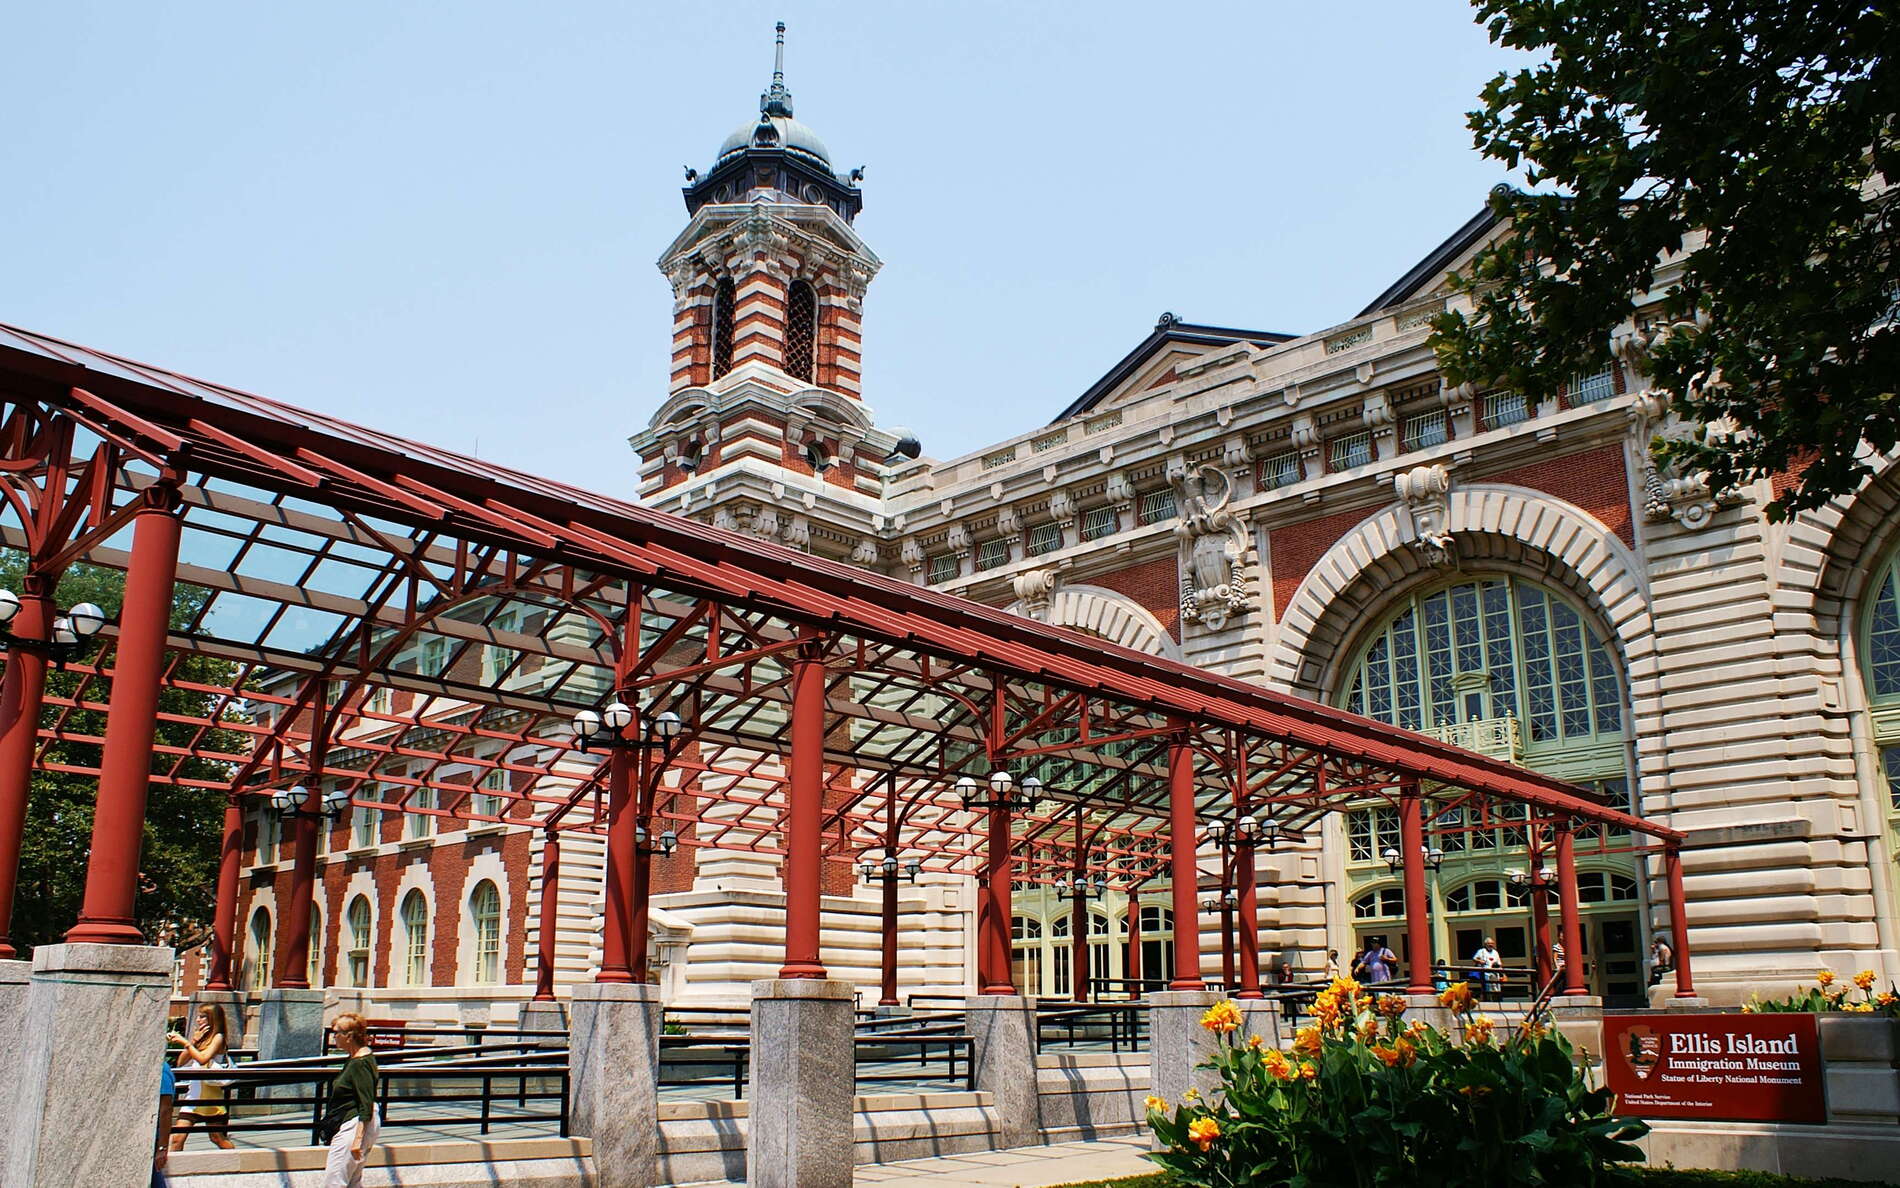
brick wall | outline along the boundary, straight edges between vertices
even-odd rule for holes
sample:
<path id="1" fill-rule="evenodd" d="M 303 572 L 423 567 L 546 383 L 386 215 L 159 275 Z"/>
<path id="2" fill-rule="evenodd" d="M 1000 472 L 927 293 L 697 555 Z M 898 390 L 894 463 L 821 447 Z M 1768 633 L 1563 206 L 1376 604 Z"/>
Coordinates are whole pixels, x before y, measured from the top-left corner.
<path id="1" fill-rule="evenodd" d="M 1084 577 L 1080 581 L 1110 590 L 1128 597 L 1156 616 L 1174 640 L 1180 641 L 1180 584 L 1176 557 L 1170 555 L 1110 573 Z"/>
<path id="2" fill-rule="evenodd" d="M 1486 481 L 1525 487 L 1561 498 L 1583 509 L 1610 529 L 1627 545 L 1634 547 L 1633 520 L 1623 450 L 1616 446 L 1606 446 L 1564 456 L 1487 477 Z"/>
<path id="3" fill-rule="evenodd" d="M 1317 561 L 1344 536 L 1379 508 L 1367 507 L 1320 517 L 1309 521 L 1273 529 L 1269 535 L 1269 559 L 1273 596 L 1272 615 L 1277 620 L 1291 600 L 1294 593 Z"/>

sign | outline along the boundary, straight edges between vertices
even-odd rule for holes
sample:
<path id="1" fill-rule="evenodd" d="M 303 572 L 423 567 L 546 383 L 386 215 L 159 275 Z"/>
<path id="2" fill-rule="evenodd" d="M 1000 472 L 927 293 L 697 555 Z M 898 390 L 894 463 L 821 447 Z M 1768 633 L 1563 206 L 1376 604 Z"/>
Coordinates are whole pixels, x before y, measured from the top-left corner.
<path id="1" fill-rule="evenodd" d="M 1652 1014 L 1604 1017 L 1606 1086 L 1617 1096 L 1617 1113 L 1644 1118 L 1783 1122 L 1821 1124 L 1827 1121 L 1823 1068 L 1815 1016 L 1811 1013 L 1765 1014 Z"/>

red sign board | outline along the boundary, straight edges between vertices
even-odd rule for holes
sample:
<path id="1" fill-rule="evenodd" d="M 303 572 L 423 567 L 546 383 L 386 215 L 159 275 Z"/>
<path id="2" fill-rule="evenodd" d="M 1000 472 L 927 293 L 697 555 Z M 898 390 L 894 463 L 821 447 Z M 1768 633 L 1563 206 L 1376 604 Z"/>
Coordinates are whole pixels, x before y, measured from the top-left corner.
<path id="1" fill-rule="evenodd" d="M 1815 1017 L 1812 1013 L 1767 1014 L 1655 1014 L 1604 1017 L 1605 1068 L 1608 1088 L 1616 1095 L 1618 1113 L 1645 1118 L 1826 1123 L 1823 1066 Z"/>

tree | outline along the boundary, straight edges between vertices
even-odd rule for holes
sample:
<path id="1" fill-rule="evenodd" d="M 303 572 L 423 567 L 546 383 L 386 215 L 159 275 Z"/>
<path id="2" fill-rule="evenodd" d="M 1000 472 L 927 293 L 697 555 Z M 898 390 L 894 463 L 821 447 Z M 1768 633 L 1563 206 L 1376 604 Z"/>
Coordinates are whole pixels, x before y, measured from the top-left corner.
<path id="1" fill-rule="evenodd" d="M 1900 435 L 1895 389 L 1900 370 L 1900 273 L 1895 256 L 1900 74 L 1892 60 L 1900 25 L 1891 2 L 1750 0 L 1472 0 L 1494 43 L 1539 54 L 1540 64 L 1499 75 L 1486 86 L 1469 124 L 1483 153 L 1524 174 L 1534 192 L 1499 188 L 1490 202 L 1508 226 L 1453 283 L 1473 296 L 1473 314 L 1446 313 L 1434 321 L 1434 345 L 1449 381 L 1507 387 L 1548 399 L 1572 376 L 1598 371 L 1610 360 L 1610 332 L 1642 308 L 1654 332 L 1647 345 L 1652 386 L 1692 430 L 1655 443 L 1658 461 L 1688 474 L 1705 471 L 1716 494 L 1762 478 L 1781 478 L 1769 514 L 1776 519 L 1855 489 L 1870 471 L 1868 451 L 1890 451 Z M 1660 264 L 1667 286 L 1652 305 Z"/>
<path id="2" fill-rule="evenodd" d="M 97 743 L 63 739 L 50 745 L 31 782 L 11 937 L 21 950 L 57 941 L 77 918 L 84 886 L 97 789 L 95 776 L 42 769 L 50 763 L 97 768 L 101 748 Z M 136 909 L 140 927 L 151 939 L 191 943 L 208 927 L 213 912 L 225 797 L 222 792 L 155 781 L 149 787 Z M 76 564 L 63 575 L 55 597 L 59 607 L 90 600 L 116 619 L 123 598 L 123 573 L 109 568 Z M 235 677 L 235 665 L 206 656 L 181 657 L 176 676 L 210 686 L 227 685 Z M 160 696 L 160 715 L 205 716 L 214 708 L 211 695 L 166 688 Z M 204 589 L 179 584 L 173 599 L 173 625 L 189 622 L 210 595 Z M 65 720 L 70 733 L 103 737 L 108 714 L 81 707 Z M 83 681 L 79 671 L 48 669 L 47 700 L 72 697 Z M 196 727 L 160 718 L 157 743 L 182 746 L 191 742 Z M 229 779 L 234 773 L 224 764 L 193 758 L 181 773 L 196 779 Z M 23 557 L 11 552 L 0 556 L 0 587 L 19 590 Z M 236 731 L 212 730 L 199 745 L 234 754 L 243 744 Z M 84 702 L 109 704 L 109 695 L 97 680 L 84 689 Z M 57 710 L 49 703 L 42 721 L 51 721 Z"/>

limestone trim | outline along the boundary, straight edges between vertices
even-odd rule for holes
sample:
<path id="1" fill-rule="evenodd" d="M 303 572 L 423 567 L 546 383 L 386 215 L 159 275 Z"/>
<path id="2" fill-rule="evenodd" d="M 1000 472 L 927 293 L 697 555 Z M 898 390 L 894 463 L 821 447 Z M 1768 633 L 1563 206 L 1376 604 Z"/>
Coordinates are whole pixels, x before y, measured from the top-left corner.
<path id="1" fill-rule="evenodd" d="M 508 939 L 512 888 L 507 869 L 498 851 L 490 850 L 474 856 L 468 863 L 457 914 L 456 971 L 454 984 L 464 986 L 493 986 L 506 984 Z M 491 882 L 496 889 L 498 900 L 498 977 L 494 982 L 481 981 L 477 954 L 478 932 L 474 916 L 474 893 L 483 881 Z"/>
<path id="2" fill-rule="evenodd" d="M 1036 618 L 1049 624 L 1078 630 L 1130 648 L 1176 660 L 1182 660 L 1181 650 L 1155 615 L 1125 596 L 1101 587 L 1082 584 L 1061 584 L 1047 597 L 1046 608 L 1031 616 L 1030 608 L 1019 600 L 1007 608 L 1010 612 Z"/>

